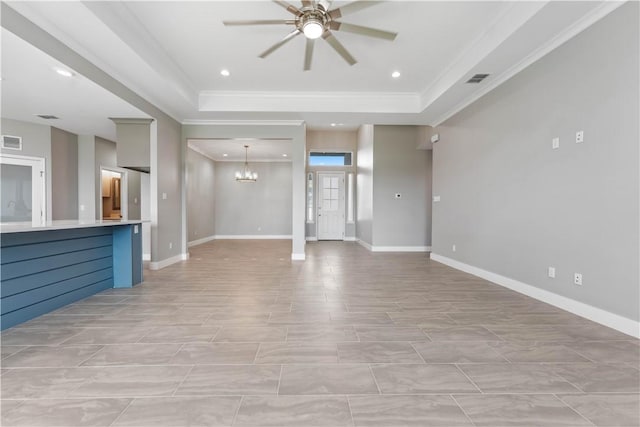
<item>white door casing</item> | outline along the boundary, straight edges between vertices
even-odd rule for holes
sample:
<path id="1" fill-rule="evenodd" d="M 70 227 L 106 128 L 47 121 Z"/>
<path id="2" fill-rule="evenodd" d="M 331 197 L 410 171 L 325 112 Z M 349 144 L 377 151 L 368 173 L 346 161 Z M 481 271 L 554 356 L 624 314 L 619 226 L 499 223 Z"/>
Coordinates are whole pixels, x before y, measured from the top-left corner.
<path id="1" fill-rule="evenodd" d="M 345 193 L 344 172 L 318 172 L 317 187 L 318 200 L 317 207 L 317 236 L 318 240 L 343 240 L 345 227 Z"/>
<path id="2" fill-rule="evenodd" d="M 2 181 L 2 198 L 0 210 L 1 222 L 29 221 L 35 226 L 43 225 L 46 221 L 46 209 L 45 162 L 44 158 L 15 155 L 0 154 L 0 165 L 5 165 L 7 174 Z M 18 172 L 12 179 L 9 167 L 24 169 L 24 173 Z M 24 175 L 23 178 L 30 178 L 19 182 L 19 175 Z M 30 188 L 24 188 L 22 184 L 27 184 Z M 20 215 L 17 211 L 24 211 Z"/>

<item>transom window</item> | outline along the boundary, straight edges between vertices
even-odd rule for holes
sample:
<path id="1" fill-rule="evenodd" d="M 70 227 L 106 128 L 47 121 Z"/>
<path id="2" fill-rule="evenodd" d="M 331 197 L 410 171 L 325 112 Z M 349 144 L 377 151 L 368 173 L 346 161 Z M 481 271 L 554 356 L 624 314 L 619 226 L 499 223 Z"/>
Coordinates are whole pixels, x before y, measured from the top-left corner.
<path id="1" fill-rule="evenodd" d="M 329 152 L 311 151 L 309 155 L 309 166 L 352 166 L 352 152 Z"/>

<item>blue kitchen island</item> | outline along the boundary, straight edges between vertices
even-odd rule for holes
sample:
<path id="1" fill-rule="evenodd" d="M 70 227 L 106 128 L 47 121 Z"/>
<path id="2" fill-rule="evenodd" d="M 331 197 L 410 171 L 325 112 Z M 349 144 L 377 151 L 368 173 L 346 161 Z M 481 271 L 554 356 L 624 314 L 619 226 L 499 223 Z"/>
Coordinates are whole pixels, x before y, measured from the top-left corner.
<path id="1" fill-rule="evenodd" d="M 27 224 L 8 224 L 0 226 L 0 326 L 3 330 L 109 288 L 126 288 L 142 282 L 142 221 L 54 221 L 38 226 Z"/>

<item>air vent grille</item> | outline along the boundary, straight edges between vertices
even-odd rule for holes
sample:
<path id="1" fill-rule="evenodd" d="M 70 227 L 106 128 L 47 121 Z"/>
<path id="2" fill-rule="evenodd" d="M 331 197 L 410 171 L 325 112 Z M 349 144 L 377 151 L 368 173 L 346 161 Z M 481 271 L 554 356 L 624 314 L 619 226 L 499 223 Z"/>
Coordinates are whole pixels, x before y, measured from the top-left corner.
<path id="1" fill-rule="evenodd" d="M 22 150 L 22 141 L 21 137 L 18 136 L 2 135 L 1 140 L 1 147 L 4 149 L 18 150 Z"/>
<path id="2" fill-rule="evenodd" d="M 476 74 L 470 78 L 466 83 L 479 83 L 485 79 L 490 75 L 488 74 Z"/>
<path id="3" fill-rule="evenodd" d="M 46 120 L 52 120 L 59 119 L 59 118 L 53 115 L 38 115 L 36 116 Z"/>

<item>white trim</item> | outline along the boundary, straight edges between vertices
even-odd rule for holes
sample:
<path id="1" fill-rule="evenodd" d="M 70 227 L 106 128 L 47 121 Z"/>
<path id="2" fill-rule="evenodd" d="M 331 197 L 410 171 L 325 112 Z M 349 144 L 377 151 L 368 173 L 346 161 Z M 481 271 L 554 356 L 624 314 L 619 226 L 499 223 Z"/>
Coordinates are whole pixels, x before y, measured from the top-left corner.
<path id="1" fill-rule="evenodd" d="M 162 260 L 163 261 L 151 262 L 149 264 L 149 270 L 159 270 L 166 267 L 181 261 L 187 260 L 189 258 L 189 254 L 187 253 L 185 254 L 179 254 L 175 256 Z"/>
<path id="2" fill-rule="evenodd" d="M 303 120 L 257 120 L 253 121 L 245 120 L 218 120 L 196 119 L 185 119 L 180 123 L 184 125 L 220 125 L 235 126 L 239 125 L 246 126 L 299 126 L 305 123 Z"/>
<path id="3" fill-rule="evenodd" d="M 306 241 L 316 241 L 318 240 L 317 237 L 313 236 L 307 236 L 306 239 Z"/>
<path id="4" fill-rule="evenodd" d="M 356 242 L 365 248 L 370 251 L 372 250 L 372 246 L 368 243 L 360 239 L 357 239 L 356 237 Z"/>
<path id="5" fill-rule="evenodd" d="M 151 254 L 149 253 L 144 253 L 142 256 L 142 260 L 145 261 L 150 261 L 151 259 Z"/>
<path id="6" fill-rule="evenodd" d="M 347 236 L 342 240 L 347 241 L 353 242 L 357 241 L 356 237 L 354 236 Z"/>
<path id="7" fill-rule="evenodd" d="M 624 1 L 604 1 L 580 19 L 547 42 L 536 49 L 524 58 L 500 74 L 494 77 L 485 85 L 480 89 L 431 122 L 429 126 L 436 127 L 509 79 L 541 58 L 557 48 L 589 27 L 625 3 Z"/>
<path id="8" fill-rule="evenodd" d="M 292 240 L 292 235 L 214 235 L 213 238 L 217 240 L 265 240 L 269 239 L 288 240 Z"/>
<path id="9" fill-rule="evenodd" d="M 306 258 L 306 256 L 303 252 L 302 254 L 292 253 L 291 256 L 291 260 L 296 261 L 304 261 Z"/>
<path id="10" fill-rule="evenodd" d="M 617 330 L 625 334 L 638 338 L 640 338 L 640 322 L 632 320 L 610 312 L 551 292 L 489 271 L 484 270 L 438 254 L 431 253 L 431 259 L 441 263 L 492 282 L 507 288 L 549 304 L 598 323 Z"/>
<path id="11" fill-rule="evenodd" d="M 370 250 L 373 252 L 430 252 L 432 247 L 428 246 L 372 246 Z"/>
<path id="12" fill-rule="evenodd" d="M 214 235 L 210 236 L 188 242 L 188 247 L 191 247 L 206 243 L 208 242 L 216 239 L 216 236 L 212 236 Z"/>

